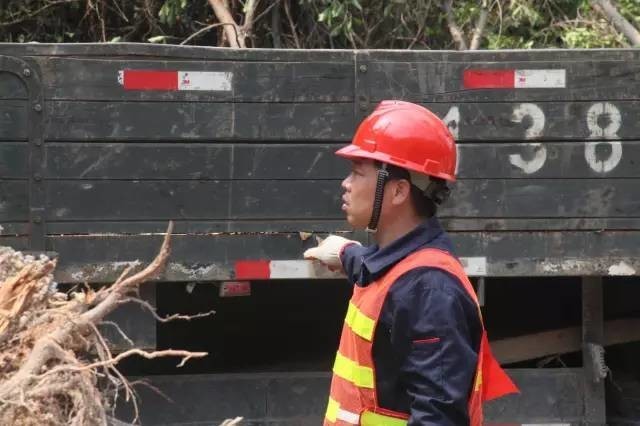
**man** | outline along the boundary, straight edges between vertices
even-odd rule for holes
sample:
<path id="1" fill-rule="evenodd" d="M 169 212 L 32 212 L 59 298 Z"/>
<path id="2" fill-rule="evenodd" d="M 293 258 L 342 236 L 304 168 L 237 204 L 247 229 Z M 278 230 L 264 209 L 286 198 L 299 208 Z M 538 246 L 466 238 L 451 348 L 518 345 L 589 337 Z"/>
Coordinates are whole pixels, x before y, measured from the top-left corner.
<path id="1" fill-rule="evenodd" d="M 402 425 L 482 425 L 482 402 L 517 390 L 490 353 L 475 293 L 462 267 L 454 256 L 451 242 L 435 217 L 437 206 L 449 196 L 447 182 L 455 181 L 456 159 L 455 143 L 445 124 L 427 109 L 411 103 L 398 101 L 384 101 L 359 126 L 351 144 L 336 153 L 352 161 L 351 174 L 341 183 L 344 191 L 342 208 L 350 225 L 357 229 L 365 228 L 373 233 L 376 244 L 368 247 L 335 235 L 327 238 L 320 245 L 305 252 L 305 258 L 318 260 L 332 268 L 342 268 L 355 289 L 348 310 L 335 363 L 325 425 L 397 426 Z"/>

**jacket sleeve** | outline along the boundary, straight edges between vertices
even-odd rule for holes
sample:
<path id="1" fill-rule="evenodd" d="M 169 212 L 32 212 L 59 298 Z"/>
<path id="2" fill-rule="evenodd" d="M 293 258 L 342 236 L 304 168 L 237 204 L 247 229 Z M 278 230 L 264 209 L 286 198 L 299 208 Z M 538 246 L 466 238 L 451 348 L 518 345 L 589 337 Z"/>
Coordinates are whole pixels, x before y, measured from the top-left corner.
<path id="1" fill-rule="evenodd" d="M 467 295 L 456 278 L 443 271 L 424 268 L 421 272 L 412 271 L 393 296 L 392 308 L 391 344 L 396 352 L 407 355 L 400 361 L 402 382 L 407 391 L 410 410 L 409 426 L 436 425 L 440 426 L 469 424 L 468 411 L 468 399 L 475 374 L 481 328 L 476 306 Z"/>
<path id="2" fill-rule="evenodd" d="M 360 278 L 364 253 L 368 250 L 367 247 L 361 246 L 357 244 L 349 244 L 343 248 L 340 258 L 344 271 L 348 280 L 353 286 Z"/>

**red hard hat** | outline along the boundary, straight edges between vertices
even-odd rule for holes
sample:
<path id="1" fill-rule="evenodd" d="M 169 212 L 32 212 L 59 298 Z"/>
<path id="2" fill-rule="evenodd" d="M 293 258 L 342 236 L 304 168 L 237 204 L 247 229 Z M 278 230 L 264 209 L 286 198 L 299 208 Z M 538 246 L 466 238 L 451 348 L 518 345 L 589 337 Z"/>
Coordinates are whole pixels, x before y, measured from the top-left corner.
<path id="1" fill-rule="evenodd" d="M 395 165 L 402 168 L 451 181 L 455 181 L 455 172 L 457 159 L 455 141 L 447 127 L 437 116 L 424 107 L 405 101 L 388 100 L 380 103 L 376 108 L 359 126 L 351 144 L 337 151 L 337 155 L 350 159 L 365 158 Z"/>

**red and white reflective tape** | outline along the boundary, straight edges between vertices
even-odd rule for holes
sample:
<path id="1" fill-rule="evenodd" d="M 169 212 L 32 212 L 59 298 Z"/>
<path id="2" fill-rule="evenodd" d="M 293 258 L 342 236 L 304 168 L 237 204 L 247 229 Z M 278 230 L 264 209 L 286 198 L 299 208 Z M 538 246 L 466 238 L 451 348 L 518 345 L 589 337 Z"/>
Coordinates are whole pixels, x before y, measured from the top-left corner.
<path id="1" fill-rule="evenodd" d="M 562 69 L 515 70 L 511 69 L 496 70 L 482 69 L 470 69 L 464 71 L 463 78 L 463 86 L 467 89 L 493 89 L 524 88 L 566 88 L 566 70 Z"/>
<path id="2" fill-rule="evenodd" d="M 338 271 L 332 271 L 318 262 L 303 260 L 241 260 L 235 262 L 235 280 L 258 280 L 281 279 L 319 279 L 344 278 L 344 275 Z M 485 257 L 465 257 L 460 259 L 468 276 L 487 276 L 487 262 Z"/>
<path id="3" fill-rule="evenodd" d="M 231 91 L 232 87 L 233 73 L 229 72 L 191 71 L 158 70 L 130 70 L 126 69 L 118 72 L 118 82 L 126 90 L 144 90 L 167 91 Z"/>

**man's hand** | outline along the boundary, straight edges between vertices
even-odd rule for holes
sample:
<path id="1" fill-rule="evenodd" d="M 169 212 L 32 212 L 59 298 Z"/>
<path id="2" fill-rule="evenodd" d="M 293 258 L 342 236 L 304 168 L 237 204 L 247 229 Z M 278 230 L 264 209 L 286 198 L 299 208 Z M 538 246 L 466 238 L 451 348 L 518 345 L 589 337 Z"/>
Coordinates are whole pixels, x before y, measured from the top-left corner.
<path id="1" fill-rule="evenodd" d="M 340 270 L 342 267 L 340 256 L 343 250 L 347 245 L 354 244 L 362 245 L 359 242 L 334 235 L 330 235 L 325 239 L 316 247 L 306 250 L 303 255 L 305 259 L 310 259 L 317 260 L 326 265 L 332 270 Z"/>

